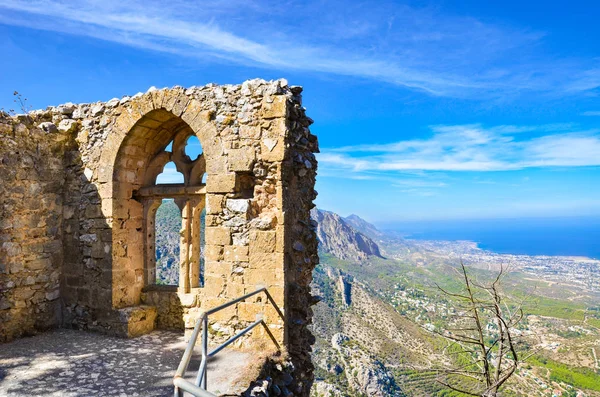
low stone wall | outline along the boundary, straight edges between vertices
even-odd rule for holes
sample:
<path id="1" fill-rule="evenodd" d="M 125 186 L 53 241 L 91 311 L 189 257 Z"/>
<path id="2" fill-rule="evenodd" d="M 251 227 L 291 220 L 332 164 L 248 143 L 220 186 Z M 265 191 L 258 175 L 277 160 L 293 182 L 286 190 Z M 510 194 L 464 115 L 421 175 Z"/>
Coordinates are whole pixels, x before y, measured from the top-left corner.
<path id="1" fill-rule="evenodd" d="M 142 302 L 146 305 L 155 307 L 157 312 L 156 321 L 157 328 L 164 329 L 181 330 L 182 332 L 185 328 L 183 317 L 184 311 L 177 291 L 159 290 L 147 290 L 142 293 Z"/>
<path id="2" fill-rule="evenodd" d="M 26 116 L 10 117 L 0 114 L 0 343 L 17 337 L 60 325 L 59 279 L 63 256 L 62 235 L 63 187 L 64 183 L 63 156 L 67 134 L 54 126 L 44 131 L 45 125 L 35 125 L 32 118 Z"/>

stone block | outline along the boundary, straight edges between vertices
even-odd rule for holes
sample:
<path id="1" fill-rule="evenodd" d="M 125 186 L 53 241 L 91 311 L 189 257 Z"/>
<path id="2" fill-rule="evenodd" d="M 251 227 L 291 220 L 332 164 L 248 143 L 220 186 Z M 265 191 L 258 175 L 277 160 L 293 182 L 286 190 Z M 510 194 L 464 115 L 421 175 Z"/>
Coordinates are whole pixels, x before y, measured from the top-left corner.
<path id="1" fill-rule="evenodd" d="M 231 245 L 231 229 L 224 227 L 208 227 L 205 229 L 206 233 L 205 240 L 207 245 Z"/>
<path id="2" fill-rule="evenodd" d="M 225 164 L 222 158 L 224 152 L 222 140 L 217 137 L 217 129 L 211 124 L 207 124 L 200 132 L 200 139 L 204 153 L 206 153 L 206 158 L 216 160 L 207 162 L 207 170 L 209 173 L 213 172 L 217 169 L 222 169 L 221 165 Z M 197 130 L 192 127 L 195 131 Z"/>
<path id="3" fill-rule="evenodd" d="M 279 253 L 283 253 L 285 249 L 285 234 L 283 225 L 278 225 L 276 229 L 276 246 L 275 251 Z"/>
<path id="4" fill-rule="evenodd" d="M 283 287 L 284 286 L 280 286 L 275 285 L 268 287 L 268 291 L 271 296 L 279 307 L 283 310 L 284 297 L 285 291 Z"/>
<path id="5" fill-rule="evenodd" d="M 214 226 L 218 226 L 221 222 L 220 218 L 218 216 L 214 215 L 206 215 L 205 220 L 205 226 L 207 227 Z"/>
<path id="6" fill-rule="evenodd" d="M 213 276 L 223 276 L 227 277 L 231 274 L 233 267 L 233 263 L 226 261 L 217 261 L 213 262 L 206 262 L 206 274 Z"/>
<path id="7" fill-rule="evenodd" d="M 273 269 L 274 270 L 252 269 L 247 269 L 244 276 L 245 284 L 252 288 L 263 286 L 268 288 L 272 288 L 274 286 L 281 286 L 283 282 L 283 270 Z"/>
<path id="8" fill-rule="evenodd" d="M 282 324 L 283 322 L 282 318 L 279 315 L 273 305 L 269 304 L 265 306 L 263 311 L 265 323 L 266 322 L 272 324 Z M 283 306 L 282 304 L 278 304 L 278 306 L 282 312 L 283 315 Z"/>
<path id="9" fill-rule="evenodd" d="M 283 269 L 284 265 L 284 253 L 268 253 L 254 252 L 250 251 L 249 260 L 249 267 L 252 269 Z"/>
<path id="10" fill-rule="evenodd" d="M 276 231 L 268 231 L 254 230 L 250 232 L 250 253 L 272 253 L 276 251 Z"/>
<path id="11" fill-rule="evenodd" d="M 135 285 L 136 276 L 135 275 L 135 271 L 128 269 L 123 270 L 113 270 L 113 286 L 116 288 L 131 286 Z"/>
<path id="12" fill-rule="evenodd" d="M 104 217 L 108 217 L 112 216 L 113 204 L 113 199 L 111 198 L 103 198 L 101 204 L 101 210 Z"/>
<path id="13" fill-rule="evenodd" d="M 33 297 L 36 292 L 37 291 L 29 287 L 19 287 L 21 288 L 16 288 L 13 293 L 13 300 L 16 301 L 25 301 Z"/>
<path id="14" fill-rule="evenodd" d="M 227 199 L 226 202 L 226 208 L 230 211 L 232 212 L 246 214 L 248 211 L 250 207 L 250 200 L 246 199 Z"/>
<path id="15" fill-rule="evenodd" d="M 218 214 L 222 213 L 224 206 L 225 195 L 212 194 L 208 194 L 206 198 L 206 214 Z"/>
<path id="16" fill-rule="evenodd" d="M 126 324 L 127 334 L 122 336 L 131 337 L 129 338 L 140 336 L 150 332 L 154 330 L 156 321 L 157 311 L 155 307 L 149 306 L 135 306 L 137 307 L 124 308 L 119 310 L 119 321 L 124 324 Z"/>
<path id="17" fill-rule="evenodd" d="M 52 264 L 52 263 L 50 258 L 39 258 L 25 263 L 25 268 L 29 270 L 36 271 L 43 270 L 49 268 L 51 268 Z"/>
<path id="18" fill-rule="evenodd" d="M 239 283 L 229 281 L 227 284 L 225 291 L 226 294 L 229 299 L 234 299 L 243 295 L 246 293 L 244 285 Z"/>
<path id="19" fill-rule="evenodd" d="M 286 96 L 281 95 L 279 96 L 275 96 L 267 97 L 263 100 L 262 105 L 260 116 L 265 119 L 280 118 L 287 117 L 287 100 Z"/>
<path id="20" fill-rule="evenodd" d="M 194 328 L 197 321 L 198 320 L 202 317 L 203 311 L 202 309 L 195 307 L 186 310 L 183 316 L 183 318 L 184 324 L 186 329 L 192 329 Z M 189 337 L 187 337 L 185 342 L 189 341 Z"/>
<path id="21" fill-rule="evenodd" d="M 231 262 L 249 262 L 249 251 L 248 246 L 242 246 L 228 245 L 223 248 L 224 256 L 224 260 Z"/>
<path id="22" fill-rule="evenodd" d="M 237 189 L 237 179 L 235 174 L 231 173 L 232 174 L 209 174 L 208 177 L 206 187 L 208 193 L 226 193 L 235 192 Z"/>
<path id="23" fill-rule="evenodd" d="M 205 259 L 207 262 L 212 261 L 218 261 L 223 260 L 223 246 L 219 245 L 206 245 L 205 248 Z"/>
<path id="24" fill-rule="evenodd" d="M 179 294 L 178 294 L 181 305 L 182 306 L 188 308 L 193 307 L 196 305 L 198 296 L 194 293 L 181 293 Z"/>
<path id="25" fill-rule="evenodd" d="M 226 308 L 211 315 L 209 318 L 210 321 L 229 322 L 237 316 L 237 305 L 233 305 Z M 207 298 L 203 303 L 203 307 L 206 311 L 218 306 L 226 303 L 231 299 L 227 298 Z"/>
<path id="26" fill-rule="evenodd" d="M 265 161 L 283 161 L 285 157 L 285 153 L 286 149 L 285 142 L 283 137 L 264 137 L 261 141 L 261 159 Z"/>
<path id="27" fill-rule="evenodd" d="M 238 306 L 238 318 L 242 321 L 246 321 L 251 322 L 256 321 L 258 315 L 262 315 L 264 311 L 265 307 L 263 304 L 257 303 L 245 302 L 241 302 Z"/>
<path id="28" fill-rule="evenodd" d="M 247 172 L 252 170 L 256 157 L 255 149 L 252 147 L 244 147 L 242 148 L 229 150 L 228 156 L 229 168 L 230 171 L 234 171 Z"/>
<path id="29" fill-rule="evenodd" d="M 241 125 L 239 129 L 239 135 L 241 139 L 259 139 L 261 135 L 261 126 Z"/>
<path id="30" fill-rule="evenodd" d="M 205 283 L 203 291 L 203 296 L 210 297 L 217 297 L 221 294 L 223 290 L 225 285 L 225 281 L 223 277 L 214 275 L 207 274 L 205 277 Z"/>
<path id="31" fill-rule="evenodd" d="M 44 249 L 45 243 L 41 242 L 37 242 L 33 241 L 34 242 L 25 242 L 22 246 L 22 250 L 23 254 L 27 255 L 30 254 L 40 253 L 44 252 Z"/>
<path id="32" fill-rule="evenodd" d="M 127 255 L 126 243 L 122 241 L 117 241 L 113 246 L 113 256 L 118 257 L 126 257 Z"/>
<path id="33" fill-rule="evenodd" d="M 109 254 L 110 250 L 110 246 L 103 242 L 100 241 L 92 243 L 91 252 L 91 254 L 92 258 L 98 259 L 106 257 Z"/>

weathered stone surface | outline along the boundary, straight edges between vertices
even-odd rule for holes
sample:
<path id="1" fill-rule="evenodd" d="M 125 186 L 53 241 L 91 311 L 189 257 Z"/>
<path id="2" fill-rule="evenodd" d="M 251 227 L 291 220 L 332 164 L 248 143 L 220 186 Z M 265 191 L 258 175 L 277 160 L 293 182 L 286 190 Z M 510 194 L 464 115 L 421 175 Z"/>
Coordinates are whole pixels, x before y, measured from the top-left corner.
<path id="1" fill-rule="evenodd" d="M 209 174 L 207 184 L 207 193 L 227 193 L 235 190 L 236 186 L 237 179 L 235 174 Z"/>
<path id="2" fill-rule="evenodd" d="M 64 115 L 72 115 L 76 107 L 74 104 L 69 102 L 69 103 L 64 104 L 57 107 L 57 111 Z"/>
<path id="3" fill-rule="evenodd" d="M 238 149 L 231 149 L 228 154 L 229 168 L 230 171 L 251 171 L 253 167 L 255 160 L 255 149 L 252 147 L 246 147 Z"/>
<path id="4" fill-rule="evenodd" d="M 223 245 L 229 245 L 231 242 L 231 232 L 229 228 L 223 227 L 208 227 L 204 230 L 206 230 L 206 240 L 212 244 Z"/>
<path id="5" fill-rule="evenodd" d="M 56 125 L 54 123 L 50 122 L 43 122 L 38 125 L 39 128 L 48 133 L 54 133 L 58 131 L 58 129 Z"/>
<path id="6" fill-rule="evenodd" d="M 251 233 L 250 242 L 250 251 L 254 253 L 271 253 L 275 252 L 276 248 L 276 231 L 266 231 L 256 230 Z"/>
<path id="7" fill-rule="evenodd" d="M 229 210 L 233 212 L 242 213 L 247 213 L 250 207 L 250 200 L 244 199 L 227 199 L 226 204 L 226 208 Z"/>
<path id="8" fill-rule="evenodd" d="M 213 194 L 206 197 L 206 210 L 207 214 L 220 214 L 223 210 L 224 196 L 222 195 Z"/>
<path id="9" fill-rule="evenodd" d="M 91 115 L 95 117 L 100 115 L 104 112 L 105 108 L 103 104 L 95 104 L 91 109 Z"/>
<path id="10" fill-rule="evenodd" d="M 61 120 L 58 126 L 58 130 L 62 132 L 69 133 L 75 130 L 77 126 L 77 122 L 76 120 L 68 119 L 63 119 L 65 120 Z"/>
<path id="11" fill-rule="evenodd" d="M 239 246 L 229 245 L 224 247 L 223 251 L 224 253 L 224 260 L 231 262 L 248 262 L 249 258 L 248 253 L 248 246 Z"/>

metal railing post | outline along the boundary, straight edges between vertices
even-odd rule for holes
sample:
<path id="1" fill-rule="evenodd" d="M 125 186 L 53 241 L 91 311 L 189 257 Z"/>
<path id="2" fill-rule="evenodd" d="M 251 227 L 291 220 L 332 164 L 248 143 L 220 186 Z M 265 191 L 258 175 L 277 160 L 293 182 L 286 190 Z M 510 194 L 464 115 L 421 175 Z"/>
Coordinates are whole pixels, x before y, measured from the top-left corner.
<path id="1" fill-rule="evenodd" d="M 213 308 L 203 313 L 201 318 L 196 323 L 192 335 L 173 380 L 174 387 L 174 397 L 182 397 L 185 391 L 197 397 L 217 397 L 216 395 L 207 391 L 207 375 L 208 359 L 212 357 L 239 338 L 248 333 L 258 325 L 262 325 L 270 338 L 279 351 L 281 349 L 276 339 L 263 319 L 263 315 L 257 315 L 256 321 L 245 328 L 226 341 L 209 352 L 208 347 L 208 316 L 262 292 L 266 294 L 267 299 L 274 308 L 285 324 L 285 317 L 266 288 L 262 287 L 255 291 L 244 295 L 219 306 Z M 198 372 L 194 384 L 184 379 L 185 373 L 189 365 L 201 326 L 202 328 L 202 358 Z"/>
<path id="2" fill-rule="evenodd" d="M 204 365 L 202 381 L 201 382 L 201 388 L 207 391 L 207 383 L 208 351 L 208 316 L 206 315 L 203 322 L 202 347 L 202 353 Z"/>

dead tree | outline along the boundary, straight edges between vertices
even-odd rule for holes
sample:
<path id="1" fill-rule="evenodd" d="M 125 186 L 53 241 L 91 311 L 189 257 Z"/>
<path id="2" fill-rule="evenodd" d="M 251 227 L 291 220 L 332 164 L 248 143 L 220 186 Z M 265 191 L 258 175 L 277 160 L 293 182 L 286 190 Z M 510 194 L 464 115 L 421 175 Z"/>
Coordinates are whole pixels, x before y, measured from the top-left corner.
<path id="1" fill-rule="evenodd" d="M 460 274 L 463 287 L 462 291 L 455 293 L 437 286 L 439 290 L 457 305 L 456 327 L 438 333 L 451 342 L 452 352 L 458 365 L 452 368 L 439 370 L 437 380 L 446 387 L 468 395 L 482 397 L 495 397 L 500 389 L 513 374 L 522 362 L 531 355 L 520 351 L 520 345 L 517 341 L 519 332 L 515 328 L 523 319 L 523 299 L 518 302 L 510 301 L 502 291 L 501 284 L 506 271 L 502 267 L 495 279 L 489 284 L 479 283 L 468 274 L 465 265 L 461 262 Z"/>

